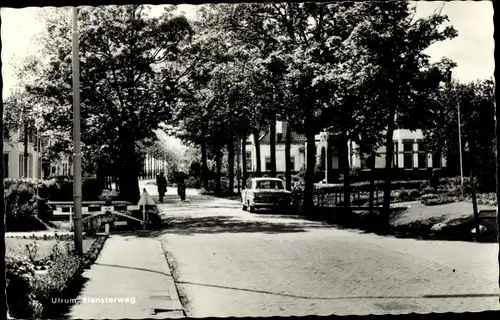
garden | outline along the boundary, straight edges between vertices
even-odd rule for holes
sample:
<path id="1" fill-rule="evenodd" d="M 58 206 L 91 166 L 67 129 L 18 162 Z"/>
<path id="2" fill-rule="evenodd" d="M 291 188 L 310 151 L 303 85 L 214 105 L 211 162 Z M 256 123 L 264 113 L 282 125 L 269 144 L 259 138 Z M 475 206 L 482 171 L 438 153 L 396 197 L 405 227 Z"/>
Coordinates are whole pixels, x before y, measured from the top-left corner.
<path id="1" fill-rule="evenodd" d="M 9 311 L 9 316 L 22 319 L 61 318 L 67 311 L 69 304 L 53 304 L 54 298 L 71 299 L 77 296 L 82 284 L 82 274 L 97 258 L 108 236 L 88 233 L 84 234 L 83 245 L 83 257 L 75 251 L 73 235 L 59 229 L 57 225 L 51 221 L 52 217 L 49 210 L 45 210 L 39 206 L 46 205 L 43 198 L 55 201 L 71 201 L 72 195 L 72 182 L 55 180 L 6 179 L 4 183 L 5 187 L 6 223 L 6 253 L 5 257 L 6 269 L 6 292 Z M 84 200 L 98 200 L 103 190 L 98 188 L 94 178 L 85 178 L 83 184 L 83 194 Z"/>
<path id="2" fill-rule="evenodd" d="M 53 304 L 55 298 L 68 299 L 73 299 L 77 297 L 83 281 L 82 273 L 97 259 L 107 237 L 101 236 L 84 239 L 83 244 L 84 253 L 83 257 L 77 254 L 74 247 L 72 236 L 55 236 L 6 238 L 6 253 L 5 257 L 6 269 L 6 293 L 10 316 L 19 319 L 61 318 L 68 310 L 69 304 Z"/>
<path id="3" fill-rule="evenodd" d="M 440 178 L 438 183 L 431 186 L 430 182 L 426 180 L 392 181 L 390 224 L 391 232 L 397 235 L 415 237 L 429 237 L 446 239 L 467 240 L 473 239 L 472 231 L 476 226 L 474 218 L 472 200 L 472 186 L 468 178 L 464 178 L 464 191 L 462 197 L 461 177 Z M 350 190 L 351 194 L 352 215 L 347 219 L 344 215 L 335 213 L 342 211 L 343 199 L 343 184 L 316 184 L 315 189 L 315 204 L 321 217 L 336 224 L 370 231 L 377 225 L 379 210 L 383 200 L 383 181 L 375 181 L 373 193 L 373 212 L 369 212 L 369 204 L 370 182 L 353 183 Z M 496 194 L 483 191 L 479 184 L 476 195 L 478 210 L 488 212 L 495 209 L 496 203 Z M 481 220 L 481 238 L 493 239 L 496 234 L 496 229 L 494 224 L 483 222 L 489 226 L 485 228 Z"/>

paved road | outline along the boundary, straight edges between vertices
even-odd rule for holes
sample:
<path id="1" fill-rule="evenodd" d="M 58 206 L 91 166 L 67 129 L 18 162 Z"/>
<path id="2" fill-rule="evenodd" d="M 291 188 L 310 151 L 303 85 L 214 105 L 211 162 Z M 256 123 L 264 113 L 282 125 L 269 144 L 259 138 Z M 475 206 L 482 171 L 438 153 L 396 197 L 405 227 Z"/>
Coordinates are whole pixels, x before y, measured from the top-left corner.
<path id="1" fill-rule="evenodd" d="M 484 311 L 498 309 L 498 284 L 497 245 L 459 242 L 420 241 L 377 236 L 349 230 L 340 230 L 321 223 L 304 220 L 299 217 L 274 215 L 263 213 L 251 214 L 242 211 L 238 202 L 197 195 L 195 191 L 188 191 L 188 202 L 180 203 L 172 194 L 160 208 L 166 219 L 170 221 L 170 227 L 159 234 L 174 271 L 178 289 L 183 297 L 187 315 L 192 317 L 267 316 L 302 316 L 306 315 L 410 313 Z"/>

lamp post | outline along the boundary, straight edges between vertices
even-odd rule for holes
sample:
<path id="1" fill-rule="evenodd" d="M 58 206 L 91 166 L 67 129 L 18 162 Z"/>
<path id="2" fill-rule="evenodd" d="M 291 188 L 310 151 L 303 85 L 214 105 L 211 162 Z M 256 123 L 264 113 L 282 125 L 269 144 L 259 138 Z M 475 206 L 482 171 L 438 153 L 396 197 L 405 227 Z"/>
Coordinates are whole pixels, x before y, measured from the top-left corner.
<path id="1" fill-rule="evenodd" d="M 461 186 L 461 195 L 463 200 L 464 194 L 464 187 L 463 168 L 463 160 L 462 149 L 461 130 L 461 121 L 460 110 L 460 106 L 457 102 L 458 128 L 459 150 L 460 162 L 460 166 Z"/>
<path id="2" fill-rule="evenodd" d="M 81 172 L 81 157 L 80 134 L 80 100 L 79 61 L 79 46 L 78 39 L 77 18 L 78 12 L 77 7 L 72 7 L 73 19 L 73 39 L 72 43 L 73 63 L 73 120 L 74 142 L 74 163 L 73 161 L 74 169 L 73 185 L 74 195 L 74 237 L 76 250 L 79 255 L 83 255 L 83 249 L 82 242 L 83 238 L 82 215 L 82 195 Z"/>

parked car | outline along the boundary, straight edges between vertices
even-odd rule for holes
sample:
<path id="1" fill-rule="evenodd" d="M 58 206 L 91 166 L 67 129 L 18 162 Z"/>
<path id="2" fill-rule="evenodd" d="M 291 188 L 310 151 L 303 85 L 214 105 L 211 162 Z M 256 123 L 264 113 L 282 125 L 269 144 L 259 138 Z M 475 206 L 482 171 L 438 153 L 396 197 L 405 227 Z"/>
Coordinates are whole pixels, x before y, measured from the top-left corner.
<path id="1" fill-rule="evenodd" d="M 255 212 L 255 209 L 265 208 L 270 209 L 275 209 L 279 208 L 284 209 L 288 208 L 291 204 L 291 192 L 285 189 L 285 185 L 282 179 L 274 178 L 252 178 L 248 180 L 241 193 L 241 198 L 242 206 L 244 211 L 248 210 L 251 213 Z"/>

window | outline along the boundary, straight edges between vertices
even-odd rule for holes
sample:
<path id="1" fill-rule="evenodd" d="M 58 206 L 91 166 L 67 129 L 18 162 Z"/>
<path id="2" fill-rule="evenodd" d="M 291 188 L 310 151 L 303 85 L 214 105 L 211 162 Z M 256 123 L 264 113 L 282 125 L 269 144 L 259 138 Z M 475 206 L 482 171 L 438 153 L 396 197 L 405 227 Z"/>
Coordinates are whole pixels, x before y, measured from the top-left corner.
<path id="1" fill-rule="evenodd" d="M 283 134 L 281 133 L 277 133 L 277 142 L 282 142 L 283 140 Z"/>
<path id="2" fill-rule="evenodd" d="M 250 151 L 247 151 L 246 154 L 246 169 L 249 171 L 253 170 L 252 169 L 252 155 Z"/>
<path id="3" fill-rule="evenodd" d="M 24 159 L 23 154 L 19 154 L 18 156 L 19 162 L 18 161 L 19 165 L 19 178 L 25 177 L 24 176 Z"/>
<path id="4" fill-rule="evenodd" d="M 404 164 L 403 162 L 404 169 L 412 169 L 414 168 L 413 159 L 413 141 L 403 141 L 403 154 L 404 152 L 403 160 Z"/>
<path id="5" fill-rule="evenodd" d="M 425 153 L 419 153 L 418 156 L 418 168 L 421 169 L 426 169 L 427 167 L 427 154 Z"/>
<path id="6" fill-rule="evenodd" d="M 9 154 L 5 153 L 4 152 L 3 159 L 4 163 L 3 161 L 4 178 L 7 178 L 9 175 Z"/>
<path id="7" fill-rule="evenodd" d="M 393 162 L 393 167 L 399 167 L 399 145 L 398 141 L 395 141 L 394 144 Z"/>
<path id="8" fill-rule="evenodd" d="M 291 157 L 290 161 L 290 165 L 291 171 L 295 171 L 295 157 Z"/>
<path id="9" fill-rule="evenodd" d="M 423 141 L 419 141 L 418 144 L 418 168 L 421 169 L 426 169 L 427 167 L 427 155 L 425 143 Z"/>
<path id="10" fill-rule="evenodd" d="M 38 164 L 37 177 L 37 178 L 41 179 L 42 177 L 42 158 L 40 157 L 38 157 L 37 166 Z"/>
<path id="11" fill-rule="evenodd" d="M 325 147 L 323 147 L 321 148 L 320 159 L 320 169 L 322 170 L 326 170 L 326 152 Z"/>
<path id="12" fill-rule="evenodd" d="M 29 178 L 33 178 L 33 158 L 32 154 L 29 154 L 28 157 L 28 176 Z"/>
<path id="13" fill-rule="evenodd" d="M 269 157 L 265 157 L 265 169 L 266 171 L 270 171 L 271 169 L 271 158 Z"/>
<path id="14" fill-rule="evenodd" d="M 275 189 L 280 190 L 284 189 L 283 183 L 280 181 L 267 180 L 263 180 L 261 181 L 257 181 L 256 184 L 256 189 L 273 190 L 271 189 L 277 190 Z"/>
<path id="15" fill-rule="evenodd" d="M 432 155 L 432 167 L 435 168 L 441 168 L 441 155 L 440 153 L 436 153 Z"/>
<path id="16" fill-rule="evenodd" d="M 413 141 L 409 140 L 411 141 L 404 141 L 403 144 L 403 151 L 406 152 L 413 152 Z"/>

